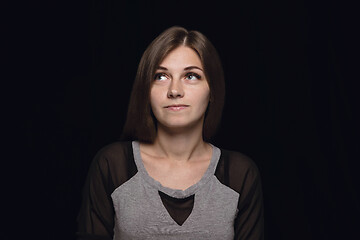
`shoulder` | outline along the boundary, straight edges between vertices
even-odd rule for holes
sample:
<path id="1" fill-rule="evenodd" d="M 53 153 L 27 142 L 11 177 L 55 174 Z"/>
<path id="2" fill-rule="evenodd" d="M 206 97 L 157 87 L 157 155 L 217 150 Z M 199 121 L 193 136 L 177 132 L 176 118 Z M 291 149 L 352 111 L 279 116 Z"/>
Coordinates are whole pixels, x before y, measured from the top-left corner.
<path id="1" fill-rule="evenodd" d="M 92 164 L 90 168 L 89 174 L 94 176 L 99 175 L 102 179 L 106 179 L 109 184 L 111 191 L 129 179 L 136 174 L 137 170 L 134 160 L 133 155 L 132 146 L 132 142 L 115 142 L 105 146 L 98 151 L 93 160 Z"/>
<path id="2" fill-rule="evenodd" d="M 223 149 L 221 149 L 221 156 L 218 165 L 217 169 L 217 173 L 220 177 L 223 183 L 238 192 L 241 192 L 243 188 L 247 185 L 251 185 L 256 183 L 256 182 L 260 181 L 260 174 L 257 166 L 255 162 L 248 156 L 240 152 Z"/>
<path id="3" fill-rule="evenodd" d="M 96 154 L 93 160 L 93 167 L 94 165 L 98 167 L 100 171 L 107 171 L 119 168 L 119 167 L 124 168 L 129 167 L 127 166 L 132 165 L 133 160 L 132 143 L 130 142 L 122 142 L 118 141 L 120 142 L 115 142 L 107 145 L 101 148 Z"/>
<path id="4" fill-rule="evenodd" d="M 104 161 L 112 161 L 128 157 L 131 157 L 128 155 L 132 155 L 132 145 L 131 141 L 127 142 L 118 141 L 107 145 L 101 148 L 97 153 L 95 157 L 99 161 L 103 162 Z"/>
<path id="5" fill-rule="evenodd" d="M 249 170 L 258 172 L 258 169 L 256 163 L 248 156 L 242 153 L 235 151 L 223 149 L 221 149 L 221 155 L 224 160 L 228 161 L 228 163 L 234 170 L 239 171 L 249 171 Z"/>

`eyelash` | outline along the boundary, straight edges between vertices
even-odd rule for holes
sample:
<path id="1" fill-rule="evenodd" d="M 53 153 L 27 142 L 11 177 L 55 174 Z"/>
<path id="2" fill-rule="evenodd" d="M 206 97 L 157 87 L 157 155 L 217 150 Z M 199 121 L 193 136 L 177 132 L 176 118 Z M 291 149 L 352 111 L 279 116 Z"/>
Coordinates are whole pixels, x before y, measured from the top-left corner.
<path id="1" fill-rule="evenodd" d="M 165 76 L 166 78 L 166 74 L 162 73 L 157 73 L 156 75 L 155 73 L 154 80 L 159 80 L 159 77 Z"/>
<path id="2" fill-rule="evenodd" d="M 196 77 L 199 81 L 201 78 L 201 76 L 200 75 L 193 72 L 188 72 L 190 73 L 186 73 L 185 76 L 187 79 L 189 76 L 193 76 Z M 165 76 L 166 77 L 168 76 L 164 73 L 157 73 L 156 75 L 155 73 L 154 80 L 159 80 L 159 77 Z"/>
<path id="3" fill-rule="evenodd" d="M 201 76 L 195 73 L 191 72 L 190 72 L 185 75 L 188 79 L 189 76 L 195 76 L 199 81 L 201 78 Z"/>

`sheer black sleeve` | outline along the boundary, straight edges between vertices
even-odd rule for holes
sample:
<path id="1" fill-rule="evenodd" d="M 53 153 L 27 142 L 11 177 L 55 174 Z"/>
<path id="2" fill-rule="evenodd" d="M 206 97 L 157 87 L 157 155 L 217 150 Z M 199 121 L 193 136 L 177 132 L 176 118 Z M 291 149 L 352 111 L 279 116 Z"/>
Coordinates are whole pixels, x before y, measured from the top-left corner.
<path id="1" fill-rule="evenodd" d="M 260 175 L 258 169 L 253 161 L 249 158 L 237 152 L 222 150 L 222 155 L 216 173 L 217 176 L 221 182 L 239 193 L 240 195 L 238 202 L 238 213 L 234 223 L 235 237 L 234 239 L 249 240 L 260 240 L 264 239 L 264 219 L 263 199 Z"/>
<path id="2" fill-rule="evenodd" d="M 83 191 L 83 199 L 80 211 L 78 217 L 78 230 L 77 234 L 78 240 L 93 239 L 100 240 L 113 238 L 114 218 L 114 214 L 115 214 L 111 195 L 114 190 L 133 176 L 137 171 L 132 159 L 131 143 L 122 143 L 118 142 L 110 145 L 100 150 L 94 158 L 91 164 Z"/>

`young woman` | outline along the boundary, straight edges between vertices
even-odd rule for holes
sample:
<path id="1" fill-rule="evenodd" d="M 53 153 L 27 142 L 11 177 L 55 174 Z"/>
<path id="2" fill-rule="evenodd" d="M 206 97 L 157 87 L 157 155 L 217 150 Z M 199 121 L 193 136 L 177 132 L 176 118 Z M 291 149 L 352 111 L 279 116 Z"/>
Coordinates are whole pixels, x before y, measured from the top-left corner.
<path id="1" fill-rule="evenodd" d="M 223 72 L 219 58 L 214 47 L 204 35 L 196 31 L 189 31 L 180 27 L 171 27 L 156 38 L 145 51 L 139 65 L 130 100 L 127 117 L 123 133 L 123 141 L 117 142 L 105 147 L 98 152 L 90 168 L 84 191 L 83 202 L 78 219 L 79 226 L 78 233 L 79 239 L 241 239 L 263 239 L 263 212 L 262 193 L 259 172 L 253 161 L 240 153 L 217 148 L 209 142 L 220 120 L 224 101 L 225 90 Z"/>

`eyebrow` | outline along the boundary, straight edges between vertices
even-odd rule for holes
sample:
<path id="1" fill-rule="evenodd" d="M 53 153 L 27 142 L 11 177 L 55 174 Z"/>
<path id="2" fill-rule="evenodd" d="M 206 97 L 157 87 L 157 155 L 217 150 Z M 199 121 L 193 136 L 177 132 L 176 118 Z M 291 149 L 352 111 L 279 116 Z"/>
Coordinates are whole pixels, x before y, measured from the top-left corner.
<path id="1" fill-rule="evenodd" d="M 204 70 L 199 67 L 195 66 L 189 66 L 183 69 L 185 70 L 183 71 L 187 71 L 193 69 L 198 69 L 202 71 Z M 158 66 L 157 70 L 163 70 L 167 71 L 168 69 L 167 68 L 162 66 Z"/>

